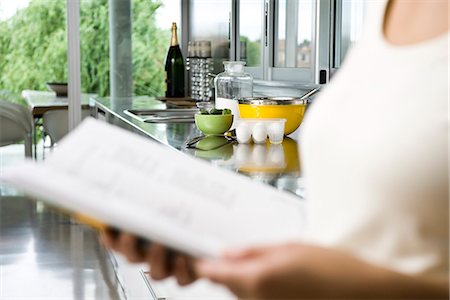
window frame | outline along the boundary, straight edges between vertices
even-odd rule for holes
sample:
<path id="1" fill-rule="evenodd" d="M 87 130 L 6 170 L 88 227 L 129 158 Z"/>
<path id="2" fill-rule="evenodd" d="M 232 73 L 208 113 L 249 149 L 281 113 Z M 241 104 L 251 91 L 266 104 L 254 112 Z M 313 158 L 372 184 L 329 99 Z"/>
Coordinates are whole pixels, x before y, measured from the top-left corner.
<path id="1" fill-rule="evenodd" d="M 254 76 L 255 80 L 258 84 L 270 86 L 278 85 L 286 87 L 315 86 L 327 83 L 334 72 L 339 68 L 341 63 L 342 29 L 343 0 L 314 0 L 312 20 L 313 24 L 312 41 L 311 68 L 276 67 L 276 48 L 278 19 L 278 0 L 260 0 L 264 2 L 262 14 L 263 15 L 261 51 L 261 65 L 257 67 L 245 67 L 246 71 Z M 240 29 L 239 25 L 240 7 L 240 0 L 230 0 L 232 8 L 230 19 L 230 60 L 240 60 Z M 182 44 L 183 54 L 187 53 L 187 42 L 190 36 L 189 19 L 190 0 L 179 0 L 182 4 Z M 290 38 L 295 43 L 297 36 L 293 37 L 295 30 L 286 33 L 286 42 Z"/>
<path id="2" fill-rule="evenodd" d="M 351 45 L 351 30 L 349 30 L 351 22 L 350 14 L 351 8 L 350 2 L 345 0 L 333 0 L 331 9 L 332 13 L 331 34 L 330 57 L 330 72 L 331 78 L 338 69 L 342 66 L 342 63 Z M 363 1 L 363 20 L 366 15 L 366 5 Z"/>

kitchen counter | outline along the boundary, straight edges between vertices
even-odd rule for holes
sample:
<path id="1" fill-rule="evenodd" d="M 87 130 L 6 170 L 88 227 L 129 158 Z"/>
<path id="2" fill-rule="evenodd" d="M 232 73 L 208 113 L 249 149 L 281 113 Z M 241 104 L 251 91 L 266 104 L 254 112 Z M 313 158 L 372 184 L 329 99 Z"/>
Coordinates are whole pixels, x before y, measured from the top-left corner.
<path id="1" fill-rule="evenodd" d="M 209 161 L 214 165 L 252 178 L 270 185 L 278 189 L 293 193 L 303 200 L 304 194 L 303 181 L 301 175 L 301 162 L 297 143 L 298 130 L 285 139 L 281 145 L 273 145 L 233 144 L 209 151 L 190 149 L 186 147 L 186 142 L 202 134 L 193 123 L 145 123 L 124 112 L 130 109 L 137 110 L 160 109 L 166 108 L 166 104 L 151 97 L 142 96 L 127 99 L 91 98 L 91 105 L 95 106 L 95 111 L 98 118 L 148 137 L 183 153 Z"/>
<path id="2" fill-rule="evenodd" d="M 7 186 L 0 186 L 1 199 L 0 204 L 0 262 L 2 286 L 0 298 L 103 299 L 235 299 L 225 288 L 201 279 L 188 287 L 179 287 L 173 278 L 156 282 L 147 276 L 148 268 L 147 264 L 130 264 L 119 254 L 106 250 L 99 242 L 97 233 L 88 227 L 73 221 L 70 217 L 50 208 L 38 201 L 31 201 Z M 286 138 L 281 145 L 256 145 L 232 144 L 210 151 L 205 151 L 185 148 L 186 141 L 201 134 L 193 123 L 173 124 L 155 124 L 145 123 L 123 112 L 128 109 L 166 109 L 165 104 L 150 97 L 134 97 L 126 99 L 90 98 L 89 103 L 95 117 L 157 141 L 176 151 L 208 161 L 214 166 L 247 176 L 298 196 L 299 202 L 303 201 L 303 187 L 301 173 L 301 163 L 298 153 L 298 144 L 294 138 Z"/>
<path id="3" fill-rule="evenodd" d="M 215 166 L 235 172 L 272 186 L 277 189 L 292 193 L 298 196 L 299 201 L 303 201 L 304 195 L 303 181 L 301 175 L 301 162 L 298 149 L 298 143 L 295 138 L 298 134 L 294 132 L 290 138 L 285 138 L 282 144 L 278 145 L 265 144 L 261 145 L 245 144 L 230 144 L 214 150 L 205 151 L 186 148 L 186 142 L 202 134 L 193 123 L 147 123 L 132 116 L 126 110 L 166 109 L 166 104 L 151 97 L 142 96 L 123 99 L 100 98 L 96 97 L 91 98 L 91 105 L 94 109 L 94 115 L 99 119 L 134 132 L 154 140 L 184 154 L 197 157 L 208 161 Z M 203 280 L 198 281 L 194 284 L 187 287 L 179 287 L 173 278 L 157 282 L 146 276 L 147 266 L 129 264 L 119 254 L 114 254 L 113 258 L 117 266 L 116 270 L 126 295 L 130 298 L 147 298 L 150 293 L 154 299 L 233 299 L 232 295 L 223 288 Z M 148 288 L 148 291 L 143 291 L 141 287 L 143 280 Z"/>
<path id="4" fill-rule="evenodd" d="M 156 282 L 147 276 L 148 264 L 130 264 L 119 254 L 106 250 L 99 242 L 97 233 L 88 227 L 73 221 L 70 217 L 50 208 L 38 201 L 31 201 L 7 186 L 0 186 L 0 261 L 2 288 L 0 292 L 0 298 L 85 299 L 235 299 L 225 288 L 201 279 L 188 287 L 179 287 L 173 278 Z M 256 145 L 232 144 L 210 151 L 205 151 L 185 148 L 186 141 L 201 134 L 193 123 L 173 124 L 157 124 L 145 123 L 123 112 L 128 109 L 166 109 L 166 104 L 149 97 L 135 97 L 126 99 L 90 98 L 89 103 L 95 117 L 152 139 L 176 151 L 208 161 L 214 166 L 247 176 L 298 196 L 299 202 L 303 201 L 303 188 L 297 140 L 287 137 L 281 145 Z"/>

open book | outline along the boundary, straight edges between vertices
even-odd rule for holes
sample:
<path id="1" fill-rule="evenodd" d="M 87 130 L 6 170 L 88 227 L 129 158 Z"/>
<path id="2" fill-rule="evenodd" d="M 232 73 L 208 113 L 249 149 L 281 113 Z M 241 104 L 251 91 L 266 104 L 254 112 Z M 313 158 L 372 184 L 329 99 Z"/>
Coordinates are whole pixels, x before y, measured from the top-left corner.
<path id="1" fill-rule="evenodd" d="M 294 195 L 280 191 L 241 175 L 213 166 L 207 162 L 194 158 L 153 141 L 100 121 L 88 118 L 63 140 L 49 158 L 42 163 L 29 161 L 5 170 L 0 179 L 20 189 L 26 193 L 55 206 L 90 217 L 102 222 L 195 256 L 217 256 L 226 248 L 251 246 L 296 240 L 300 239 L 304 221 L 302 203 Z"/>

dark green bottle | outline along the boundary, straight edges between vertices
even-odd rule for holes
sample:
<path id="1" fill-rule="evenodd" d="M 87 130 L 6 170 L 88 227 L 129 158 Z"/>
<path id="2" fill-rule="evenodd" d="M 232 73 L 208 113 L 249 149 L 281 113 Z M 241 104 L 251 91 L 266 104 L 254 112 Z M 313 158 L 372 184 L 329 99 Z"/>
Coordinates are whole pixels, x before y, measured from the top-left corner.
<path id="1" fill-rule="evenodd" d="M 176 23 L 172 23 L 172 35 L 170 47 L 167 56 L 165 65 L 166 79 L 166 97 L 184 97 L 185 95 L 184 83 L 185 71 L 184 60 L 178 43 L 177 34 L 177 28 Z"/>

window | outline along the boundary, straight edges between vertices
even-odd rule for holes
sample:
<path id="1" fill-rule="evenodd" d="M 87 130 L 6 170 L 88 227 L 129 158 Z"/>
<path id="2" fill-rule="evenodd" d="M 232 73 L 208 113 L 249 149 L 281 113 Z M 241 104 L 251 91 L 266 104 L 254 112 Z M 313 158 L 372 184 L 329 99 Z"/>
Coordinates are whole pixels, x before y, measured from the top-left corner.
<path id="1" fill-rule="evenodd" d="M 265 25 L 264 20 L 265 4 L 265 0 L 239 0 L 239 18 L 237 22 L 239 28 L 238 32 L 239 42 L 236 46 L 236 59 L 241 60 L 246 62 L 246 71 L 253 75 L 254 78 L 259 79 L 263 79 L 263 63 L 265 35 L 264 36 Z"/>
<path id="2" fill-rule="evenodd" d="M 270 62 L 267 72 L 266 80 L 280 81 L 302 85 L 320 83 L 325 83 L 329 75 L 329 40 L 331 1 L 301 0 L 281 0 L 274 1 L 271 8 L 273 12 L 272 16 L 274 24 L 273 29 L 273 37 L 272 48 L 273 57 L 269 57 Z"/>
<path id="3" fill-rule="evenodd" d="M 184 0 L 190 2 L 190 40 L 204 39 L 211 40 L 216 51 L 213 57 L 219 59 L 244 60 L 247 64 L 246 69 L 260 84 L 287 86 L 293 87 L 326 83 L 329 78 L 330 70 L 339 66 L 351 44 L 358 40 L 361 32 L 364 8 L 364 0 Z"/>
<path id="4" fill-rule="evenodd" d="M 170 44 L 172 22 L 177 22 L 177 32 L 180 44 L 182 41 L 181 7 L 181 1 L 168 0 L 158 1 L 154 1 L 132 0 L 132 8 L 133 12 L 132 21 L 132 42 L 133 90 L 136 95 L 148 95 L 157 96 L 164 95 L 166 89 L 164 74 L 165 61 Z"/>
<path id="5" fill-rule="evenodd" d="M 109 9 L 107 1 L 102 1 L 82 0 L 80 4 L 80 62 L 81 86 L 82 92 L 89 93 L 94 93 L 102 96 L 106 96 L 110 94 L 110 85 L 109 36 Z"/>
<path id="6" fill-rule="evenodd" d="M 275 67 L 306 68 L 311 68 L 312 64 L 312 43 L 313 17 L 313 8 L 314 0 L 279 0 L 277 9 L 278 15 L 276 36 Z"/>
<path id="7" fill-rule="evenodd" d="M 336 3 L 336 27 L 335 32 L 334 67 L 339 67 L 344 59 L 350 46 L 360 39 L 362 32 L 365 9 L 365 3 L 361 0 L 342 0 Z"/>
<path id="8" fill-rule="evenodd" d="M 190 32 L 189 36 L 191 41 L 199 41 L 204 40 L 211 41 L 212 55 L 214 64 L 213 71 L 216 74 L 222 72 L 223 68 L 222 61 L 231 59 L 230 49 L 231 27 L 231 20 L 232 0 L 190 0 L 190 13 L 189 20 Z"/>
<path id="9" fill-rule="evenodd" d="M 154 1 L 139 0 L 123 1 L 93 0 L 81 0 L 80 12 L 81 70 L 82 87 L 84 92 L 95 93 L 102 97 L 110 95 L 120 97 L 132 95 L 144 95 L 159 96 L 164 95 L 165 88 L 164 75 L 164 64 L 170 43 L 172 21 L 178 24 L 178 37 L 181 38 L 181 2 L 172 0 Z"/>
<path id="10" fill-rule="evenodd" d="M 239 59 L 246 62 L 246 67 L 260 67 L 262 64 L 262 42 L 264 38 L 263 35 L 263 24 L 264 2 L 263 0 L 240 0 L 239 19 L 240 49 L 239 53 L 240 55 Z"/>

